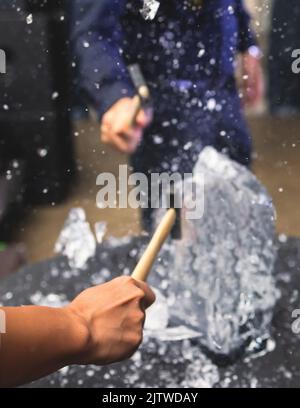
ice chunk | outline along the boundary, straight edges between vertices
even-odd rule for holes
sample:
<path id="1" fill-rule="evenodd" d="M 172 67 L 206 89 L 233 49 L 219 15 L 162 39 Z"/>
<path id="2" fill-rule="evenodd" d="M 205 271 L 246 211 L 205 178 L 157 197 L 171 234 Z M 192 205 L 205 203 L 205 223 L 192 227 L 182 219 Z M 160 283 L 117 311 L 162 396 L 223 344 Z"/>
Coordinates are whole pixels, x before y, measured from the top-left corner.
<path id="1" fill-rule="evenodd" d="M 163 329 L 157 329 L 153 330 L 146 327 L 145 328 L 145 336 L 151 337 L 156 339 L 162 342 L 166 342 L 173 341 L 171 342 L 179 341 L 201 337 L 201 333 L 198 332 L 187 327 L 183 325 L 179 325 L 181 326 L 172 327 L 168 327 Z"/>
<path id="2" fill-rule="evenodd" d="M 26 23 L 28 24 L 32 24 L 33 22 L 33 16 L 34 15 L 30 14 L 26 17 Z"/>
<path id="3" fill-rule="evenodd" d="M 155 17 L 158 11 L 161 3 L 155 0 L 144 0 L 143 8 L 140 11 L 142 15 L 145 20 L 153 20 Z"/>
<path id="4" fill-rule="evenodd" d="M 74 268 L 81 269 L 85 268 L 87 261 L 95 255 L 96 247 L 96 242 L 89 224 L 86 220 L 85 211 L 81 208 L 73 208 L 70 212 L 58 239 L 55 245 L 55 252 L 67 256 L 70 266 Z"/>
<path id="5" fill-rule="evenodd" d="M 106 233 L 107 229 L 107 223 L 105 222 L 99 222 L 95 224 L 95 232 L 98 244 L 101 244 Z"/>
<path id="6" fill-rule="evenodd" d="M 192 184 L 204 179 L 205 184 L 204 207 L 204 214 L 201 219 L 189 220 L 185 218 L 185 207 L 182 211 L 182 240 L 174 243 L 173 256 L 161 255 L 170 260 L 166 268 L 172 271 L 171 289 L 175 294 L 177 307 L 170 308 L 171 318 L 175 318 L 196 331 L 202 333 L 201 341 L 214 353 L 228 354 L 243 345 L 246 339 L 267 336 L 273 308 L 278 296 L 272 273 L 276 254 L 276 247 L 274 243 L 274 226 L 275 214 L 271 199 L 265 189 L 248 169 L 232 161 L 212 148 L 208 147 L 203 150 L 195 167 Z M 185 197 L 185 203 L 189 202 L 189 197 Z"/>

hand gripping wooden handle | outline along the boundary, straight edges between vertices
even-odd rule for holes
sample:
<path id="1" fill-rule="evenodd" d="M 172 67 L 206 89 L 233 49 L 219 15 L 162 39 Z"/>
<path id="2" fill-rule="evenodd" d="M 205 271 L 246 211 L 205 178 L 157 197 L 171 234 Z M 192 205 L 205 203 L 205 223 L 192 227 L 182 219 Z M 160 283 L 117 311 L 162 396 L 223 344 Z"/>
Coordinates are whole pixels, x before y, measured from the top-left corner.
<path id="1" fill-rule="evenodd" d="M 145 252 L 136 267 L 132 275 L 133 278 L 137 280 L 146 281 L 148 277 L 154 263 L 159 253 L 162 246 L 166 240 L 170 233 L 175 223 L 177 214 L 175 209 L 169 209 L 162 220 L 155 232 Z"/>

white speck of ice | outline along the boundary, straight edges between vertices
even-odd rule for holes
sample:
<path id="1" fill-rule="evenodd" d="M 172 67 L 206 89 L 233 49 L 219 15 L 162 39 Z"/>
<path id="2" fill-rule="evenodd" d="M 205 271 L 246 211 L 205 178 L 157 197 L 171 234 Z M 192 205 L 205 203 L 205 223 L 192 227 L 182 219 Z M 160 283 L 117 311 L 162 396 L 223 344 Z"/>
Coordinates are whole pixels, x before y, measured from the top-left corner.
<path id="1" fill-rule="evenodd" d="M 144 0 L 143 8 L 140 10 L 141 14 L 145 20 L 153 20 L 156 16 L 160 6 L 160 4 L 158 1 L 154 0 Z"/>
<path id="2" fill-rule="evenodd" d="M 26 23 L 28 24 L 32 24 L 33 22 L 33 16 L 34 15 L 30 14 L 26 17 Z"/>
<path id="3" fill-rule="evenodd" d="M 98 244 L 101 244 L 103 241 L 103 239 L 107 230 L 107 223 L 105 222 L 97 222 L 95 225 L 95 231 L 96 237 Z"/>

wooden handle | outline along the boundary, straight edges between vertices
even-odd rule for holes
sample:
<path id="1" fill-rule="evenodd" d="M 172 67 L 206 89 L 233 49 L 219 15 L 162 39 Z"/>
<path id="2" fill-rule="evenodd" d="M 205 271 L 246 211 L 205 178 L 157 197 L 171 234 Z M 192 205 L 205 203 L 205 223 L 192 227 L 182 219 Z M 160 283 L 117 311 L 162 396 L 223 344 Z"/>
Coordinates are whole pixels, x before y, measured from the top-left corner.
<path id="1" fill-rule="evenodd" d="M 129 125 L 130 127 L 134 125 L 138 114 L 142 106 L 142 101 L 140 96 L 139 95 L 135 95 L 133 98 L 133 110 L 132 115 L 129 119 Z"/>
<path id="2" fill-rule="evenodd" d="M 158 255 L 163 244 L 166 240 L 170 233 L 175 223 L 176 219 L 176 209 L 171 209 L 167 211 L 167 212 L 158 227 L 154 234 L 152 239 L 145 252 L 137 265 L 132 275 L 133 278 L 137 280 L 146 281 L 148 277 L 154 263 Z"/>

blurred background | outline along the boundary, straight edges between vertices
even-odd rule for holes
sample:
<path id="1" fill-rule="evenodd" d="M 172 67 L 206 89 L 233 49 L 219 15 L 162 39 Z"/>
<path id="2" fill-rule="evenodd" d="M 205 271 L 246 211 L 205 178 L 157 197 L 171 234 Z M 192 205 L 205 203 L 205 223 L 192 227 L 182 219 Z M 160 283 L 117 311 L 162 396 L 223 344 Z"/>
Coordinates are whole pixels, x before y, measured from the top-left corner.
<path id="1" fill-rule="evenodd" d="M 107 221 L 107 234 L 118 236 L 140 233 L 139 212 L 132 210 L 102 210 L 96 207 L 96 178 L 99 173 L 109 171 L 117 174 L 119 164 L 127 163 L 127 157 L 100 144 L 99 124 L 83 104 L 77 92 L 76 62 L 72 60 L 69 24 L 71 1 L 26 1 L 0 0 L 0 49 L 5 50 L 7 58 L 7 73 L 0 76 L 0 237 L 1 244 L 0 260 L 4 269 L 14 269 L 14 265 L 23 262 L 26 257 L 28 261 L 35 262 L 52 256 L 55 242 L 71 207 L 83 207 L 92 225 L 100 221 Z M 263 60 L 266 82 L 266 95 L 262 104 L 254 111 L 246 112 L 254 141 L 255 150 L 253 170 L 272 195 L 277 211 L 277 229 L 279 234 L 290 236 L 300 236 L 300 76 L 292 72 L 292 50 L 300 47 L 299 23 L 300 5 L 294 0 L 246 0 L 247 6 L 253 18 L 253 25 L 264 54 Z M 1 255 L 8 253 L 14 248 L 6 266 L 1 259 Z M 23 245 L 11 246 L 15 242 Z"/>

